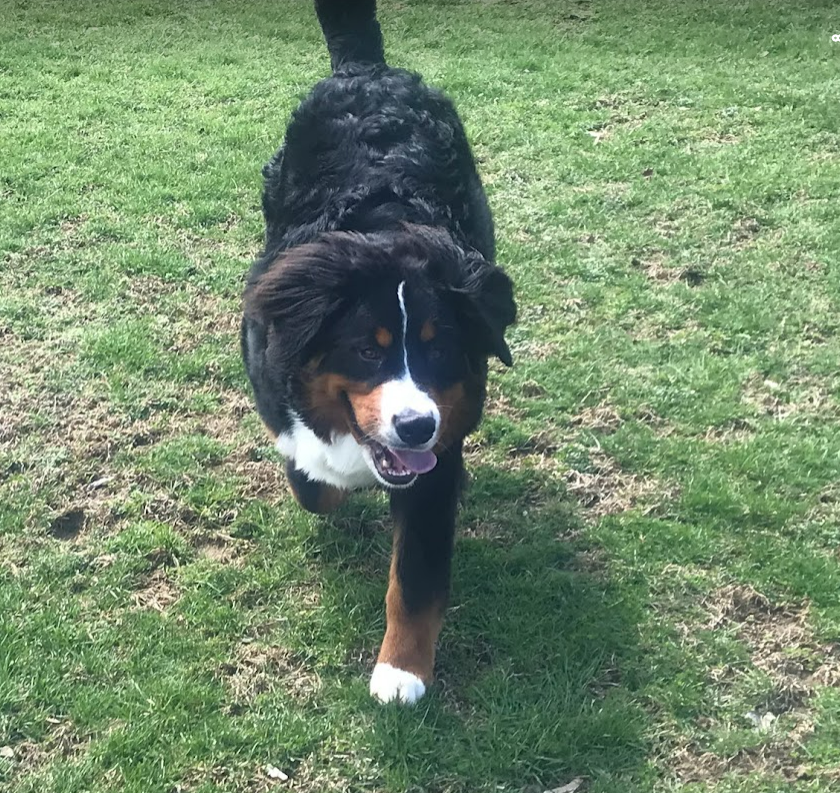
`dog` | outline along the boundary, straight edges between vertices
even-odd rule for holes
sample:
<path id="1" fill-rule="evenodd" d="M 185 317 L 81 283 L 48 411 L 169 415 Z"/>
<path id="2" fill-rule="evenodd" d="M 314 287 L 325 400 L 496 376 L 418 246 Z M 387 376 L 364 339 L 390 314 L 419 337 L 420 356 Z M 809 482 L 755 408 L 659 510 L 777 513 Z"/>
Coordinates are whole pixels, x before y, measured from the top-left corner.
<path id="1" fill-rule="evenodd" d="M 512 281 L 495 262 L 493 220 L 465 133 L 452 102 L 413 73 L 386 65 L 374 0 L 316 0 L 315 7 L 331 57 L 332 75 L 318 83 L 293 114 L 281 148 L 264 168 L 265 250 L 251 268 L 243 298 L 242 352 L 258 412 L 284 458 L 290 487 L 302 508 L 319 514 L 332 511 L 355 489 L 378 485 L 388 490 L 395 529 L 386 604 L 386 632 L 369 684 L 375 698 L 411 704 L 424 695 L 432 680 L 436 645 L 449 592 L 455 518 L 464 476 L 463 441 L 478 425 L 484 405 L 489 357 L 513 365 L 504 332 L 516 319 Z"/>

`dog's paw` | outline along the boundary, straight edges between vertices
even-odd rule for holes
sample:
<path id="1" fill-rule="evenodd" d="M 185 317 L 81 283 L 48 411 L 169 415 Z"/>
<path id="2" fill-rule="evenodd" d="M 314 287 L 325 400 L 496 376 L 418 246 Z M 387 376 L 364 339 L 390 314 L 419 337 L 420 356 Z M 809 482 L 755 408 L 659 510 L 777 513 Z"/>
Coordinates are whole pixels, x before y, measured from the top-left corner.
<path id="1" fill-rule="evenodd" d="M 385 703 L 397 700 L 405 704 L 413 704 L 425 694 L 426 688 L 421 679 L 412 673 L 394 667 L 386 663 L 377 663 L 372 674 L 370 684 L 370 694 L 381 702 Z"/>

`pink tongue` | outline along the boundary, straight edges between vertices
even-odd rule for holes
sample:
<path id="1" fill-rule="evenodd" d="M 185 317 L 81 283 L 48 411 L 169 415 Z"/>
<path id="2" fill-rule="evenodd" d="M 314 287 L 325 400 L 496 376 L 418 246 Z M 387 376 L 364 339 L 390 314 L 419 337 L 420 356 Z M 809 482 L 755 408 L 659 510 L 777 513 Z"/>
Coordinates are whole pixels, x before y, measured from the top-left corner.
<path id="1" fill-rule="evenodd" d="M 433 469 L 437 462 L 436 455 L 431 451 L 419 452 L 407 450 L 402 450 L 388 449 L 404 467 L 413 472 L 419 474 L 425 473 Z"/>

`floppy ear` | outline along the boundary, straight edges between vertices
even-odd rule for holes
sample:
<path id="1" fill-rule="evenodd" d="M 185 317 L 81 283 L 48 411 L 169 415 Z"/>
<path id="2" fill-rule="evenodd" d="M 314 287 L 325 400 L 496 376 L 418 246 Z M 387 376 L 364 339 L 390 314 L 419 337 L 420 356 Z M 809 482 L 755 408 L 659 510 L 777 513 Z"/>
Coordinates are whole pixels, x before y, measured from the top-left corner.
<path id="1" fill-rule="evenodd" d="M 324 321 L 338 309 L 342 301 L 341 287 L 345 280 L 345 275 L 335 261 L 334 253 L 329 241 L 325 240 L 296 247 L 276 255 L 267 269 L 248 284 L 244 296 L 244 310 L 246 317 L 267 328 L 273 327 L 279 336 L 278 349 L 284 360 L 290 360 L 301 353 L 322 328 Z"/>
<path id="2" fill-rule="evenodd" d="M 514 300 L 512 282 L 502 269 L 486 260 L 478 254 L 468 254 L 467 273 L 462 287 L 455 290 L 461 297 L 462 309 L 466 315 L 466 319 L 473 324 L 472 335 L 478 348 L 486 355 L 494 355 L 507 366 L 512 366 L 512 355 L 504 337 L 505 329 L 516 321 L 516 305 Z"/>

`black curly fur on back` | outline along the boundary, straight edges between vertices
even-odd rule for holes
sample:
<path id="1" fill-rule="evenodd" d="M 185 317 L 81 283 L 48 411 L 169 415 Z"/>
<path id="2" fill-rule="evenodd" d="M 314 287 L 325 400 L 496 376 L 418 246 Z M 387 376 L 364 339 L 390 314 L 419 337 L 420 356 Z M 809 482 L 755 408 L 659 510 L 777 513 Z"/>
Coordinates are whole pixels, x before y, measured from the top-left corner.
<path id="1" fill-rule="evenodd" d="M 425 85 L 418 74 L 386 66 L 374 0 L 317 0 L 316 8 L 331 55 L 334 75 L 318 83 L 292 116 L 283 146 L 263 170 L 266 182 L 262 205 L 266 222 L 266 252 L 275 252 L 310 240 L 323 231 L 344 230 L 372 231 L 393 228 L 402 222 L 449 228 L 460 242 L 479 251 L 490 262 L 494 257 L 493 223 L 462 124 L 451 101 L 440 92 Z"/>
<path id="2" fill-rule="evenodd" d="M 439 92 L 424 85 L 418 75 L 382 64 L 370 65 L 351 63 L 341 66 L 333 76 L 318 83 L 291 118 L 284 146 L 264 169 L 266 187 L 263 200 L 267 250 L 276 251 L 305 242 L 324 231 L 341 230 L 371 231 L 397 227 L 401 222 L 448 227 L 459 241 L 481 252 L 490 262 L 494 258 L 493 224 L 463 127 L 451 102 Z"/>

